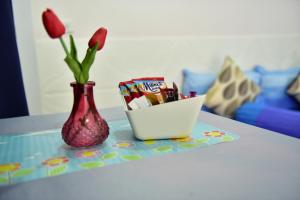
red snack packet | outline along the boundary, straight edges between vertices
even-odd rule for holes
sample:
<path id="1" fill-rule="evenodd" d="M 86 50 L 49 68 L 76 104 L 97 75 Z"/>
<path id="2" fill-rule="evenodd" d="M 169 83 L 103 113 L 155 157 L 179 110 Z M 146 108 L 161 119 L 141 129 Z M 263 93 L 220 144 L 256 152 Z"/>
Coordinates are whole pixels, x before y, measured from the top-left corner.
<path id="1" fill-rule="evenodd" d="M 196 97 L 197 96 L 197 92 L 195 91 L 191 91 L 189 92 L 190 96 L 190 99 L 192 97 Z"/>
<path id="2" fill-rule="evenodd" d="M 120 82 L 119 85 L 119 87 L 121 94 L 124 98 L 127 104 L 130 102 L 132 102 L 130 101 L 134 98 L 131 97 L 129 89 L 126 87 L 126 83 L 124 82 Z"/>
<path id="3" fill-rule="evenodd" d="M 124 82 L 127 88 L 129 89 L 130 95 L 132 98 L 132 99 L 141 97 L 142 96 L 139 91 L 136 85 L 133 81 L 126 81 Z"/>

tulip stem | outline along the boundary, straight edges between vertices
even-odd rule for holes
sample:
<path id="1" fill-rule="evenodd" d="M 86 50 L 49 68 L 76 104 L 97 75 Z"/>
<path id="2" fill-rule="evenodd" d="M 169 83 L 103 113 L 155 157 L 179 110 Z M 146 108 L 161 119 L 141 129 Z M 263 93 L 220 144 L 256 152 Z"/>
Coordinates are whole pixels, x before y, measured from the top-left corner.
<path id="1" fill-rule="evenodd" d="M 59 38 L 59 39 L 63 47 L 66 54 L 69 55 L 69 53 L 65 43 L 62 37 Z"/>

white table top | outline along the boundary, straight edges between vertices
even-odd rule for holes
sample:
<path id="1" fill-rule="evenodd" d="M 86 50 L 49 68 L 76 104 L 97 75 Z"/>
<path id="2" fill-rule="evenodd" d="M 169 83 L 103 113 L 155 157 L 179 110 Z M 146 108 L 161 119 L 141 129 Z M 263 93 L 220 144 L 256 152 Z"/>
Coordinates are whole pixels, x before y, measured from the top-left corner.
<path id="1" fill-rule="evenodd" d="M 200 112 L 199 119 L 220 128 L 240 135 L 240 139 L 233 142 L 220 144 L 176 154 L 171 154 L 134 161 L 91 170 L 82 171 L 59 176 L 21 183 L 15 185 L 0 187 L 0 200 L 20 199 L 25 200 L 38 199 L 48 200 L 68 199 L 77 200 L 87 199 L 91 200 L 96 199 L 141 199 L 145 200 L 164 199 L 176 200 L 193 199 L 197 200 L 202 199 L 278 199 L 282 200 L 295 199 L 300 200 L 300 140 L 298 139 L 244 124 L 208 113 Z M 68 115 L 64 114 L 25 117 L 0 120 L 0 133 L 9 133 L 40 130 L 54 128 L 60 128 Z M 121 108 L 101 110 L 101 115 L 108 120 L 120 119 L 126 117 Z"/>

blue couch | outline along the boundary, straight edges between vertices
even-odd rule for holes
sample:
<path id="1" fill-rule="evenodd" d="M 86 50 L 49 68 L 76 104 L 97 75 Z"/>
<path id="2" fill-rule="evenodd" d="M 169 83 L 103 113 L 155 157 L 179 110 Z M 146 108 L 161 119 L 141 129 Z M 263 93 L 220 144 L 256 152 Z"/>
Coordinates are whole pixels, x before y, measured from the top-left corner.
<path id="1" fill-rule="evenodd" d="M 235 117 L 236 120 L 253 125 L 259 127 L 274 131 L 294 137 L 300 138 L 300 112 L 298 111 L 285 109 L 258 103 L 246 103 L 236 110 Z"/>
<path id="2" fill-rule="evenodd" d="M 254 66 L 253 70 L 244 73 L 257 84 L 261 87 L 261 92 L 257 97 L 254 102 L 249 102 L 241 106 L 236 110 L 234 118 L 236 120 L 256 126 L 298 138 L 300 138 L 300 104 L 292 97 L 287 94 L 286 91 L 289 85 L 300 72 L 300 67 L 294 67 L 287 70 L 268 71 L 261 66 Z M 183 72 L 183 93 L 187 94 L 191 91 L 197 91 L 198 94 L 205 94 L 211 86 L 216 78 L 216 74 L 210 73 L 196 73 L 185 69 Z M 203 106 L 202 110 L 213 112 L 213 111 Z"/>

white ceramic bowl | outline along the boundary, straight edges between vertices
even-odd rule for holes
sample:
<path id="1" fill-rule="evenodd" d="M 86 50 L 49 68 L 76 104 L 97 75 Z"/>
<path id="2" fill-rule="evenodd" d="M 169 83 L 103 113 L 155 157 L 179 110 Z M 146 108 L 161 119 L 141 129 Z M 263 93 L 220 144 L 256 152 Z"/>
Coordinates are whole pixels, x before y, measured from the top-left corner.
<path id="1" fill-rule="evenodd" d="M 143 140 L 158 139 L 177 138 L 181 138 L 189 136 L 192 132 L 192 130 L 197 120 L 200 109 L 205 99 L 205 95 L 195 97 L 181 100 L 167 103 L 144 108 L 135 110 L 127 110 L 127 107 L 125 106 L 127 116 L 132 128 L 134 134 L 136 138 Z"/>

